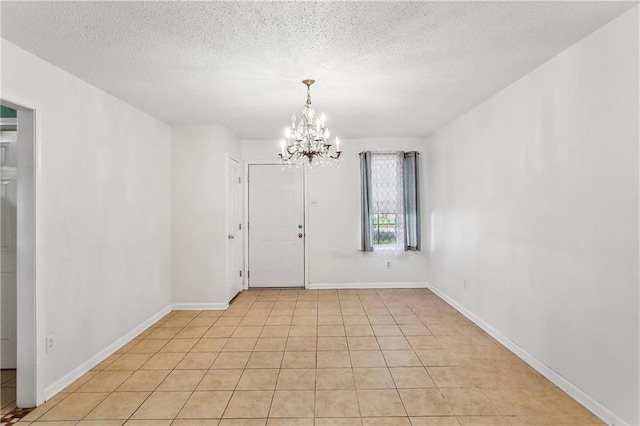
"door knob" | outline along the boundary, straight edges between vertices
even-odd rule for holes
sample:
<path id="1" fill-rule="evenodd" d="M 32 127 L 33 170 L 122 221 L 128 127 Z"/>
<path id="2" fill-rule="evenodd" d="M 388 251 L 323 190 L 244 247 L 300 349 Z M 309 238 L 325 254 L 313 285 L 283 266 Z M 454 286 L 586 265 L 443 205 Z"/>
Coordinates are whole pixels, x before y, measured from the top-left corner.
<path id="1" fill-rule="evenodd" d="M 228 239 L 230 240 L 235 238 L 234 234 L 228 234 Z"/>
<path id="2" fill-rule="evenodd" d="M 303 225 L 298 225 L 298 228 L 301 229 L 303 228 Z"/>
<path id="3" fill-rule="evenodd" d="M 303 233 L 299 233 L 298 236 L 298 238 L 302 238 L 303 237 Z"/>

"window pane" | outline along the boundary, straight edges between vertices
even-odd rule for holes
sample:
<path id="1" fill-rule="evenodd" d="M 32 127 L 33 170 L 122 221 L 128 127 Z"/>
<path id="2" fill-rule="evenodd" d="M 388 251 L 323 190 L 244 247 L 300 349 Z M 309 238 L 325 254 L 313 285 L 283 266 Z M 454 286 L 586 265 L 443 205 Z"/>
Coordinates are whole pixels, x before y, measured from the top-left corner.
<path id="1" fill-rule="evenodd" d="M 400 230 L 398 226 L 397 219 L 399 215 L 395 213 L 376 213 L 373 215 L 374 233 L 374 245 L 395 245 L 398 241 L 397 235 Z"/>

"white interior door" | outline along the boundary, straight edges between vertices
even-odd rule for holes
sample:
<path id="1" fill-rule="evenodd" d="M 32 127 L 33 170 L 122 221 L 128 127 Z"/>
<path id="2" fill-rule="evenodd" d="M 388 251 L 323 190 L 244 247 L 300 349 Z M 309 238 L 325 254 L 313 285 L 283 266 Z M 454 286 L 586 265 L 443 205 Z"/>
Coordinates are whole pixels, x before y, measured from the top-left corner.
<path id="1" fill-rule="evenodd" d="M 304 287 L 304 209 L 303 168 L 285 168 L 281 165 L 249 165 L 249 225 L 248 229 L 249 259 L 248 281 L 250 287 Z"/>
<path id="2" fill-rule="evenodd" d="M 0 131 L 0 138 L 0 193 L 1 197 L 0 212 L 0 359 L 0 369 L 16 368 L 17 356 L 17 322 L 16 253 L 17 231 L 16 221 L 17 189 L 17 161 L 16 148 L 17 136 L 16 131 Z"/>
<path id="3" fill-rule="evenodd" d="M 227 278 L 228 300 L 232 300 L 242 289 L 242 261 L 241 214 L 240 203 L 241 199 L 240 166 L 238 162 L 228 157 L 227 166 L 227 208 L 228 268 Z"/>

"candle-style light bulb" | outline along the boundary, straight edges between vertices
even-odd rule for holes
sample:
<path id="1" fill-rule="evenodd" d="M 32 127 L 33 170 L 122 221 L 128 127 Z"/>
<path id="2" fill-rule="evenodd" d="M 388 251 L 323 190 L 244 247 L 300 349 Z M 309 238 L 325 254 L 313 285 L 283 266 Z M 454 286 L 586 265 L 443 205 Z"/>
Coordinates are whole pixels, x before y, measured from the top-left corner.
<path id="1" fill-rule="evenodd" d="M 284 156 L 285 154 L 285 148 L 286 144 L 284 140 L 282 140 L 280 144 L 281 148 L 282 155 Z"/>
<path id="2" fill-rule="evenodd" d="M 326 116 L 323 112 L 321 115 L 321 121 L 322 127 L 324 127 L 326 119 Z"/>
<path id="3" fill-rule="evenodd" d="M 288 140 L 290 138 L 292 133 L 291 134 L 291 129 L 287 127 L 285 131 L 285 135 Z"/>
<path id="4" fill-rule="evenodd" d="M 336 147 L 336 151 L 340 151 L 340 141 L 339 137 L 336 136 L 335 141 Z"/>

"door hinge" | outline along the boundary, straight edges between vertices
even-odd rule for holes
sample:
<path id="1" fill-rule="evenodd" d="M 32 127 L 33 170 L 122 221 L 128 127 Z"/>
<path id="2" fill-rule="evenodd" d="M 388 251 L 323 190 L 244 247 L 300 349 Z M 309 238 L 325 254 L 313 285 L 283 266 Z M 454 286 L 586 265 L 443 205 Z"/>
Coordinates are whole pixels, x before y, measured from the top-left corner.
<path id="1" fill-rule="evenodd" d="M 241 183 L 241 177 L 238 177 L 238 183 Z"/>
<path id="2" fill-rule="evenodd" d="M 242 271 L 239 271 L 239 276 L 242 277 Z"/>
<path id="3" fill-rule="evenodd" d="M 240 227 L 237 229 L 242 230 L 242 228 L 241 224 L 237 225 Z"/>
<path id="4" fill-rule="evenodd" d="M 250 271 L 247 271 L 247 278 L 250 278 Z"/>

